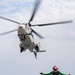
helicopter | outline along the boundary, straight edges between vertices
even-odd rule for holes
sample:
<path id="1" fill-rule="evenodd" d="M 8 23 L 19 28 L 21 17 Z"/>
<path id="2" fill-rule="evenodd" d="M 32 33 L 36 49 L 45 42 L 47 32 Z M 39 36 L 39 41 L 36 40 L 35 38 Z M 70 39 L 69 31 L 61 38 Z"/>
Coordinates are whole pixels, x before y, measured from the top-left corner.
<path id="1" fill-rule="evenodd" d="M 73 21 L 71 20 L 66 21 L 51 23 L 42 24 L 38 24 L 32 25 L 31 23 L 33 20 L 37 10 L 40 4 L 40 1 L 42 0 L 36 0 L 35 3 L 34 8 L 32 14 L 28 23 L 20 23 L 20 22 L 9 19 L 2 16 L 0 16 L 0 19 L 2 19 L 15 23 L 19 25 L 18 28 L 13 30 L 2 33 L 0 33 L 0 35 L 4 35 L 17 31 L 18 34 L 17 35 L 20 41 L 20 46 L 19 44 L 21 54 L 22 52 L 27 50 L 27 48 L 30 52 L 34 53 L 36 60 L 37 58 L 37 53 L 40 52 L 46 52 L 46 50 L 40 50 L 40 43 L 38 42 L 39 43 L 35 42 L 35 41 L 33 33 L 38 36 L 38 37 L 42 39 L 43 38 L 45 37 L 42 36 L 30 27 L 36 26 L 40 26 L 38 27 L 43 26 L 55 25 L 59 24 L 70 23 Z"/>

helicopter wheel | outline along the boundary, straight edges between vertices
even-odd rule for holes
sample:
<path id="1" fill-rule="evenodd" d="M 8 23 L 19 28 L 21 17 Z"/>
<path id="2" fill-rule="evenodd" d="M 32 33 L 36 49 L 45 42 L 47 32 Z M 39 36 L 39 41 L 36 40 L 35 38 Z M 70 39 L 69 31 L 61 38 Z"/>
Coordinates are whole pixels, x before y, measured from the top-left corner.
<path id="1" fill-rule="evenodd" d="M 39 49 L 38 44 L 37 46 L 36 44 L 35 48 L 37 51 L 38 53 Z"/>
<path id="2" fill-rule="evenodd" d="M 25 50 L 24 49 L 23 47 L 20 47 L 20 51 L 21 53 Z"/>

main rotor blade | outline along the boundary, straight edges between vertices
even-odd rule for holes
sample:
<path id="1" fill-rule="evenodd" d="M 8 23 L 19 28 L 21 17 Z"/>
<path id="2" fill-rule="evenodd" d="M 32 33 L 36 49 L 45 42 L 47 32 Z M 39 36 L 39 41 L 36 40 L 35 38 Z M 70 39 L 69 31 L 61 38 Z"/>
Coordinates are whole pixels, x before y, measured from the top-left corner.
<path id="1" fill-rule="evenodd" d="M 15 30 L 7 31 L 9 32 L 0 33 L 0 35 L 4 35 L 17 31 L 17 29 L 13 29 Z"/>
<path id="2" fill-rule="evenodd" d="M 36 34 L 39 38 L 43 39 L 45 37 L 42 36 L 31 28 L 32 32 Z"/>
<path id="3" fill-rule="evenodd" d="M 52 23 L 42 24 L 30 25 L 33 26 L 42 26 L 53 25 L 60 24 L 71 23 L 74 21 L 70 20 L 68 21 L 58 22 Z"/>
<path id="4" fill-rule="evenodd" d="M 37 10 L 41 0 L 36 0 L 35 6 L 34 7 L 33 12 L 29 21 L 29 25 L 30 23 L 33 19 Z"/>
<path id="5" fill-rule="evenodd" d="M 21 24 L 19 22 L 6 18 L 2 16 L 0 16 L 0 18 L 8 21 L 13 22 L 19 24 Z"/>

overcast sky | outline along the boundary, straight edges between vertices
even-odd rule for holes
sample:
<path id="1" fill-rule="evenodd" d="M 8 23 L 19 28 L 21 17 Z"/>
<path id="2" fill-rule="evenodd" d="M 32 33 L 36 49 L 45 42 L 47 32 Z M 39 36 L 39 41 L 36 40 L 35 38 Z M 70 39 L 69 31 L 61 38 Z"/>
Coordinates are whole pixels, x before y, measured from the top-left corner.
<path id="1" fill-rule="evenodd" d="M 62 21 L 69 20 L 73 20 L 73 23 L 64 24 L 42 27 L 33 27 L 34 31 L 35 30 L 43 36 L 44 36 L 45 39 L 39 39 L 35 34 L 35 40 L 41 44 L 41 51 L 42 49 L 46 50 L 46 53 L 38 53 L 38 59 L 36 60 L 33 53 L 31 53 L 27 50 L 26 52 L 20 53 L 19 42 L 20 44 L 20 42 L 17 36 L 17 32 L 14 32 L 10 34 L 4 36 L 0 36 L 0 75 L 40 75 L 39 72 L 47 73 L 51 71 L 52 71 L 52 67 L 55 65 L 57 65 L 60 71 L 64 73 L 74 75 L 75 73 L 75 38 L 75 0 L 42 0 L 42 1 L 36 14 L 32 23 L 32 24 L 49 23 Z M 19 22 L 24 23 L 28 22 L 32 13 L 33 8 L 35 3 L 35 0 L 0 0 L 0 16 L 3 16 L 8 18 Z M 14 29 L 18 27 L 18 25 L 14 23 L 0 19 L 0 33 L 8 31 Z"/>

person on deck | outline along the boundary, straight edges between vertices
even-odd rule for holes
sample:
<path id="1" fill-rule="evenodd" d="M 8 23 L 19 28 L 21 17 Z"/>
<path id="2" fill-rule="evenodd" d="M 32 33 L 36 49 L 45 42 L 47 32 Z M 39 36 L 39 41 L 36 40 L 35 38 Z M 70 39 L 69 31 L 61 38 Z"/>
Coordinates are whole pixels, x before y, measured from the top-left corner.
<path id="1" fill-rule="evenodd" d="M 40 74 L 43 75 L 71 75 L 69 74 L 60 73 L 62 72 L 58 71 L 58 67 L 57 66 L 53 66 L 53 71 L 52 71 L 49 73 L 45 74 L 41 72 Z"/>

